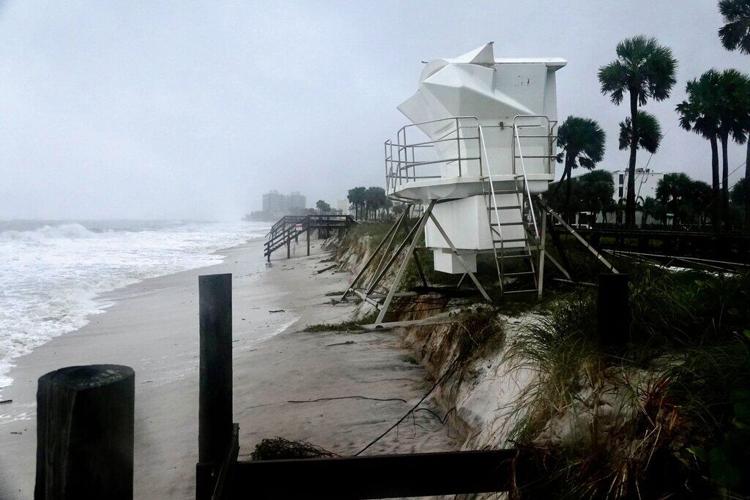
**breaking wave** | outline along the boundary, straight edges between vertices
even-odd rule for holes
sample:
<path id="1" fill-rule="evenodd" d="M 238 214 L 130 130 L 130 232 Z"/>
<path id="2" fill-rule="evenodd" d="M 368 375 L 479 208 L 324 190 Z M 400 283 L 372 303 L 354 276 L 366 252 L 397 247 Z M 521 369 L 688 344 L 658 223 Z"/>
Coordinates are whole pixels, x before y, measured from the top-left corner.
<path id="1" fill-rule="evenodd" d="M 264 224 L 244 222 L 226 223 L 145 222 L 40 223 L 0 221 L 0 282 L 4 285 L 0 291 L 0 388 L 7 386 L 13 381 L 7 376 L 14 359 L 26 354 L 55 337 L 85 326 L 89 315 L 101 313 L 110 305 L 98 296 L 104 293 L 148 278 L 220 263 L 223 257 L 215 251 L 264 236 L 268 226 Z"/>

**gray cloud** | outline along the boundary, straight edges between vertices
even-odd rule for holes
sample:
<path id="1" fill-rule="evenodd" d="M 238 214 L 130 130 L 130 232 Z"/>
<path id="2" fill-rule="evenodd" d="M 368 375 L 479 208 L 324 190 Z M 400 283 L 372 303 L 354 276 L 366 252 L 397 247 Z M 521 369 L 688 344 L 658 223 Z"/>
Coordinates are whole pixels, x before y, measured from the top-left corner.
<path id="1" fill-rule="evenodd" d="M 750 57 L 724 51 L 715 34 L 722 21 L 712 0 L 674 3 L 662 0 L 619 2 L 610 0 L 455 2 L 235 2 L 137 1 L 127 2 L 7 0 L 0 9 L 0 218 L 183 217 L 232 218 L 260 205 L 260 193 L 270 189 L 303 191 L 310 199 L 342 200 L 348 186 L 383 184 L 382 141 L 406 122 L 395 107 L 415 90 L 422 60 L 459 54 L 494 39 L 496 56 L 561 56 L 570 64 L 558 73 L 559 116 L 574 114 L 598 119 L 609 136 L 604 168 L 624 168 L 627 154 L 617 151 L 617 124 L 628 112 L 599 94 L 596 69 L 613 59 L 617 41 L 633 34 L 651 34 L 672 48 L 679 61 L 678 84 L 670 101 L 647 106 L 660 120 L 667 137 L 649 165 L 663 171 L 681 170 L 701 179 L 709 179 L 709 148 L 703 139 L 679 129 L 673 108 L 684 96 L 684 83 L 710 67 L 750 70 Z M 744 150 L 734 145 L 730 151 L 732 168 L 744 160 Z M 638 162 L 643 166 L 649 158 L 644 152 Z"/>

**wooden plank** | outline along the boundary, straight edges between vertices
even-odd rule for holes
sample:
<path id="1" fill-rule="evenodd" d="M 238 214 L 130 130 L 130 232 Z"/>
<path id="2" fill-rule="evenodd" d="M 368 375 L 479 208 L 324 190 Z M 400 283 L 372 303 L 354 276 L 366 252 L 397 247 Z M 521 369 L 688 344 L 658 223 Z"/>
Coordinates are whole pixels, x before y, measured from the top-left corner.
<path id="1" fill-rule="evenodd" d="M 364 329 L 369 331 L 384 330 L 401 327 L 412 326 L 420 326 L 451 323 L 456 322 L 455 317 L 451 317 L 450 311 L 426 318 L 415 320 L 410 320 L 387 322 L 376 324 L 369 324 L 359 325 Z"/>
<path id="2" fill-rule="evenodd" d="M 239 462 L 235 464 L 226 492 L 228 498 L 247 499 L 325 498 L 329 499 L 376 498 L 385 498 L 509 491 L 513 483 L 514 463 L 517 450 L 484 450 L 475 451 L 369 456 L 338 458 Z"/>

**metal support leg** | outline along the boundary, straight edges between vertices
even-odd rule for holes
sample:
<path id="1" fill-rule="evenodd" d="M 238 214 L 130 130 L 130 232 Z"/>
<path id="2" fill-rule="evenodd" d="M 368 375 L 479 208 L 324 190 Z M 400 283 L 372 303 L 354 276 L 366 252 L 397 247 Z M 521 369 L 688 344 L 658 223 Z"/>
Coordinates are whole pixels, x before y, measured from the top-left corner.
<path id="1" fill-rule="evenodd" d="M 573 281 L 571 276 L 569 272 L 550 254 L 546 252 L 545 258 L 549 260 L 568 280 Z"/>
<path id="2" fill-rule="evenodd" d="M 539 250 L 539 263 L 538 267 L 539 271 L 538 288 L 538 299 L 542 298 L 543 291 L 544 269 L 545 256 L 546 238 L 547 214 L 542 210 L 541 232 Z"/>
<path id="3" fill-rule="evenodd" d="M 412 237 L 418 237 L 419 232 L 418 227 L 420 223 L 422 215 L 415 225 L 410 229 L 405 238 L 394 252 L 384 268 L 380 272 L 374 279 L 372 283 L 368 287 L 366 291 L 368 295 L 374 290 L 394 263 Z M 408 253 L 407 258 L 408 260 Z"/>
<path id="4" fill-rule="evenodd" d="M 464 280 L 467 274 L 465 273 L 464 273 L 459 280 L 459 281 L 456 286 L 457 289 L 460 288 L 460 287 Z"/>
<path id="5" fill-rule="evenodd" d="M 545 205 L 541 205 L 549 215 L 556 219 L 588 250 L 613 273 L 617 274 L 618 272 L 616 268 L 611 264 L 598 252 L 577 232 L 558 214 Z"/>
<path id="6" fill-rule="evenodd" d="M 415 226 L 414 230 L 410 232 L 412 236 L 408 251 L 399 268 L 393 282 L 381 307 L 377 318 L 375 322 L 376 325 L 382 323 L 388 309 L 405 271 L 409 261 L 409 256 L 413 254 L 414 249 L 418 240 L 419 233 L 423 230 L 427 220 L 430 215 L 437 200 L 432 200 L 427 209 L 423 214 Z"/>
<path id="7" fill-rule="evenodd" d="M 425 288 L 429 287 L 429 284 L 427 280 L 419 259 L 418 257 L 418 253 L 415 248 L 415 250 L 412 254 L 415 262 L 418 273 L 421 279 L 422 283 Z"/>
<path id="8" fill-rule="evenodd" d="M 489 302 L 493 302 L 476 277 L 473 272 L 469 271 L 469 267 L 462 255 L 461 256 L 438 221 L 431 212 L 432 204 L 430 204 L 429 216 L 442 236 L 449 245 L 456 256 L 463 266 L 466 272 L 472 280 L 477 288 L 485 299 Z"/>
<path id="9" fill-rule="evenodd" d="M 385 261 L 387 254 L 387 250 L 390 249 L 393 242 L 403 221 L 408 218 L 408 212 L 410 206 L 408 206 L 403 215 L 398 220 L 394 230 L 392 232 L 379 261 L 375 269 L 374 277 L 379 277 L 383 271 L 382 266 Z M 364 285 L 367 290 L 367 294 L 371 293 L 374 286 L 372 285 Z M 407 239 L 408 237 L 408 231 L 407 233 Z M 375 283 L 375 280 L 372 282 Z"/>
<path id="10" fill-rule="evenodd" d="M 380 251 L 383 246 L 391 235 L 391 233 L 396 231 L 397 227 L 400 225 L 402 220 L 405 219 L 411 206 L 410 204 L 402 215 L 398 222 L 391 227 L 386 235 L 372 254 L 365 263 L 358 273 L 349 287 L 340 298 L 339 301 L 344 301 L 349 293 L 353 290 L 356 285 Z"/>

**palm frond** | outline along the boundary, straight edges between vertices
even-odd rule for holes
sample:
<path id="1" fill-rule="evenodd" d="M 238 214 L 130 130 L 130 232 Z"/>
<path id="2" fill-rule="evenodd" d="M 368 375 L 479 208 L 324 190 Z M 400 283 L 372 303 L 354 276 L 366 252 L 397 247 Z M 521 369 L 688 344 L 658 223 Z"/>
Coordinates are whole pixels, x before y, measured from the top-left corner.
<path id="1" fill-rule="evenodd" d="M 661 128 L 659 123 L 655 116 L 644 111 L 639 111 L 636 117 L 636 121 L 635 125 L 636 131 L 634 135 L 631 118 L 626 118 L 620 125 L 619 146 L 620 150 L 628 149 L 631 145 L 634 137 L 637 137 L 636 143 L 639 148 L 644 149 L 650 153 L 655 153 L 659 146 L 662 138 Z"/>
<path id="2" fill-rule="evenodd" d="M 616 48 L 617 59 L 611 63 L 600 68 L 598 75 L 602 93 L 611 95 L 612 101 L 616 104 L 621 104 L 625 92 L 635 93 L 639 105 L 645 105 L 649 98 L 660 101 L 669 97 L 671 89 L 676 82 L 675 77 L 677 63 L 670 48 L 660 45 L 656 39 L 640 35 L 620 41 Z"/>
<path id="3" fill-rule="evenodd" d="M 719 8 L 720 12 L 724 18 L 725 24 L 719 30 L 719 36 L 723 46 L 729 50 L 738 50 L 743 53 L 750 54 L 750 0 L 722 0 L 719 4 Z"/>

